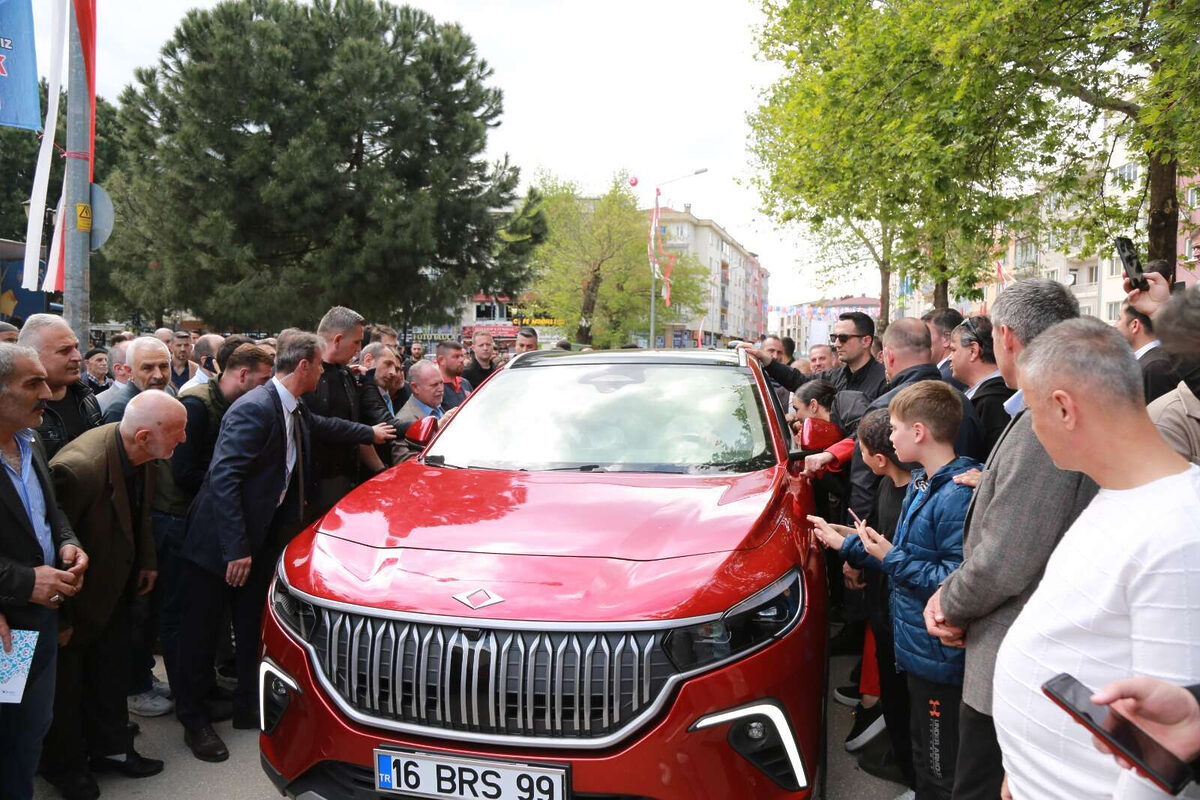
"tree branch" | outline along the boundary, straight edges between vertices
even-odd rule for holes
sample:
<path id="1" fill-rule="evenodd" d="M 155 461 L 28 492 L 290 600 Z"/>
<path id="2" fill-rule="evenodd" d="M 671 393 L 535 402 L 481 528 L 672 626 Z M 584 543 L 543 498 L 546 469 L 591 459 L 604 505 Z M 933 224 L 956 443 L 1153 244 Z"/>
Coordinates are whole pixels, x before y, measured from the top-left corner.
<path id="1" fill-rule="evenodd" d="M 1136 118 L 1143 108 L 1140 104 L 1118 98 L 1114 98 L 1095 91 L 1064 75 L 1057 73 L 1048 65 L 1035 58 L 1028 63 L 1035 72 L 1035 78 L 1041 83 L 1062 90 L 1095 107 L 1124 114 L 1129 117 Z"/>

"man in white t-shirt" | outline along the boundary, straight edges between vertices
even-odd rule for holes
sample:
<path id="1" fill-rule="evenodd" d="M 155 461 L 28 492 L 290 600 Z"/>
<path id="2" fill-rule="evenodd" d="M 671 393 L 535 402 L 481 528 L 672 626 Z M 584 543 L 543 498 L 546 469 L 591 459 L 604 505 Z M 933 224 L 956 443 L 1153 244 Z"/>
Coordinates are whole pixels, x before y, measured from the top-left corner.
<path id="1" fill-rule="evenodd" d="M 1032 342 L 1019 359 L 1020 383 L 1036 435 L 1058 468 L 1086 473 L 1101 489 L 1067 532 L 1048 562 L 1043 579 L 1002 643 L 995 668 L 993 712 L 1012 798 L 1110 798 L 1120 785 L 1134 779 L 1093 747 L 1090 734 L 1042 694 L 1041 684 L 1060 673 L 1069 673 L 1094 691 L 1114 680 L 1141 674 L 1184 686 L 1200 682 L 1200 467 L 1189 464 L 1163 441 L 1144 409 L 1141 371 L 1130 348 L 1117 331 L 1092 317 L 1060 323 Z"/>

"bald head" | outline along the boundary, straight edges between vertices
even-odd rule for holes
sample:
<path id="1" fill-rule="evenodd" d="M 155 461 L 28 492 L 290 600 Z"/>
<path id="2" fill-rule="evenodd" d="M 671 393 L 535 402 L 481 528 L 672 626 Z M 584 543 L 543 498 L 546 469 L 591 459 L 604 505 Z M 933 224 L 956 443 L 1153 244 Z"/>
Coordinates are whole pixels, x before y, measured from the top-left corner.
<path id="1" fill-rule="evenodd" d="M 931 336 L 928 328 L 922 320 L 913 318 L 903 318 L 890 323 L 883 335 L 883 360 L 887 376 L 890 380 L 903 370 L 922 364 L 932 363 L 931 344 Z"/>
<path id="2" fill-rule="evenodd" d="M 129 401 L 119 426 L 120 433 L 131 461 L 136 465 L 150 460 L 170 458 L 176 447 L 186 439 L 185 430 L 187 417 L 185 408 L 179 401 L 160 390 L 147 390 L 136 395 Z"/>
<path id="3" fill-rule="evenodd" d="M 169 346 L 174 336 L 174 332 L 172 329 L 163 327 L 155 330 L 153 337 L 156 338 L 165 344 Z"/>

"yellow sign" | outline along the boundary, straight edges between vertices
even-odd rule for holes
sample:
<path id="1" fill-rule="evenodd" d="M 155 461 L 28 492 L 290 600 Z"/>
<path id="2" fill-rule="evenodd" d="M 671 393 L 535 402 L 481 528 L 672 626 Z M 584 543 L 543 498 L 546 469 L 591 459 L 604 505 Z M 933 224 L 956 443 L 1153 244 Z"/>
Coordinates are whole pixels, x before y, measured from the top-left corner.
<path id="1" fill-rule="evenodd" d="M 91 232 L 92 228 L 92 210 L 90 204 L 84 203 L 76 204 L 77 230 L 81 232 Z"/>

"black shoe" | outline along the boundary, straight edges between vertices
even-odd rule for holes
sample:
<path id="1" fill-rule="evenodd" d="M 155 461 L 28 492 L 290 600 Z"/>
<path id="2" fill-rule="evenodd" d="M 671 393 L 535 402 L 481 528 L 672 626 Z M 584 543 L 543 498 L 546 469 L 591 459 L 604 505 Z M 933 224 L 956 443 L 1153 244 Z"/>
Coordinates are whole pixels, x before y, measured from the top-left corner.
<path id="1" fill-rule="evenodd" d="M 233 713 L 232 718 L 232 726 L 234 729 L 247 730 L 257 730 L 260 726 L 259 716 L 257 710 L 244 711 L 238 710 Z"/>
<path id="2" fill-rule="evenodd" d="M 126 754 L 126 759 L 122 761 L 107 757 L 91 757 L 90 762 L 92 770 L 96 772 L 116 772 L 126 777 L 136 779 L 149 777 L 161 773 L 164 767 L 164 761 L 144 757 L 131 747 Z"/>
<path id="3" fill-rule="evenodd" d="M 883 748 L 878 748 L 878 752 L 868 751 L 861 753 L 858 758 L 858 765 L 865 772 L 877 778 L 912 787 L 912 782 L 904 776 L 891 747 L 887 746 Z"/>
<path id="4" fill-rule="evenodd" d="M 862 656 L 865 632 L 862 623 L 847 623 L 829 642 L 829 653 L 833 656 L 843 656 L 847 655 Z"/>
<path id="5" fill-rule="evenodd" d="M 49 783 L 55 787 L 64 800 L 94 800 L 100 796 L 100 790 L 92 774 L 85 771 L 74 771 L 55 775 L 47 774 L 43 775 Z"/>
<path id="6" fill-rule="evenodd" d="M 129 721 L 126 726 L 126 730 L 131 739 L 141 734 L 141 729 L 138 723 L 133 721 Z"/>
<path id="7" fill-rule="evenodd" d="M 876 737 L 885 732 L 886 724 L 882 714 L 882 708 L 879 702 L 867 709 L 860 704 L 853 710 L 854 718 L 854 724 L 845 741 L 845 749 L 852 753 L 860 750 Z"/>
<path id="8" fill-rule="evenodd" d="M 234 709 L 232 699 L 214 699 L 210 698 L 205 703 L 210 721 L 214 723 L 230 720 L 234 715 Z"/>
<path id="9" fill-rule="evenodd" d="M 857 684 L 835 688 L 833 695 L 833 699 L 838 703 L 853 708 L 861 702 L 862 696 Z"/>
<path id="10" fill-rule="evenodd" d="M 855 666 L 851 671 L 849 677 L 849 682 L 857 686 L 861 679 L 862 664 L 863 664 L 862 658 L 860 656 Z"/>
<path id="11" fill-rule="evenodd" d="M 191 750 L 194 756 L 200 760 L 210 762 L 221 762 L 228 759 L 229 753 L 224 743 L 210 724 L 196 729 L 185 729 L 184 736 L 185 743 Z"/>

